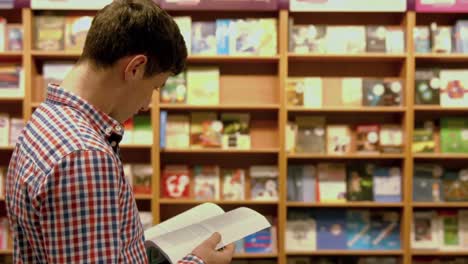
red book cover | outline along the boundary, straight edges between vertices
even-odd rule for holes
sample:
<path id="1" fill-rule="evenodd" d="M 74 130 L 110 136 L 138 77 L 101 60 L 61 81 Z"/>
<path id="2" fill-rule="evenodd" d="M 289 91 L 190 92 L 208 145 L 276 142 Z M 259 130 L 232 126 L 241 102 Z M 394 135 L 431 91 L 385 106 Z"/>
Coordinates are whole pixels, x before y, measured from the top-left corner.
<path id="1" fill-rule="evenodd" d="M 162 191 L 162 198 L 190 198 L 190 171 L 188 166 L 183 165 L 177 166 L 179 165 L 169 165 L 171 166 L 166 166 L 163 172 L 162 177 L 162 181 L 161 185 Z"/>

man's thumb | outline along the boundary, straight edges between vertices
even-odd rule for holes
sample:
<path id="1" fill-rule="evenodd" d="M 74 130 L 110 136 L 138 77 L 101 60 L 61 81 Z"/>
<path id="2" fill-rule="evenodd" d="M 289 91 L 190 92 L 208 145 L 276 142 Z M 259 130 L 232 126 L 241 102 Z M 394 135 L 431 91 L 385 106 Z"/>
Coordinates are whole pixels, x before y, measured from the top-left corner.
<path id="1" fill-rule="evenodd" d="M 221 235 L 217 232 L 213 233 L 206 241 L 206 242 L 210 247 L 214 249 L 216 246 L 221 240 Z"/>

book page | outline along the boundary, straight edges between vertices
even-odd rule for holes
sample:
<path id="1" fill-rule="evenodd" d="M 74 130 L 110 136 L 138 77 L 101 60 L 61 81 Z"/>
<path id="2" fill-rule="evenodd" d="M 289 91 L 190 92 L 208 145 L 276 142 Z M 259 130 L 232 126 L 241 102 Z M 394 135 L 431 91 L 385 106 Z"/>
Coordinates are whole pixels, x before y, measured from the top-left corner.
<path id="1" fill-rule="evenodd" d="M 217 205 L 212 203 L 205 203 L 190 209 L 157 225 L 153 227 L 148 229 L 144 232 L 145 240 L 149 240 L 154 238 L 165 234 L 188 226 L 212 217 L 220 215 L 224 213 L 223 209 Z"/>
<path id="2" fill-rule="evenodd" d="M 156 237 L 150 241 L 145 242 L 146 247 L 159 247 L 163 253 L 172 263 L 176 263 L 188 254 L 200 244 L 208 238 L 215 232 L 220 232 L 222 239 L 215 249 L 219 249 L 244 237 L 264 229 L 270 227 L 270 224 L 266 218 L 252 209 L 241 207 L 221 215 L 215 216 L 192 225 Z"/>

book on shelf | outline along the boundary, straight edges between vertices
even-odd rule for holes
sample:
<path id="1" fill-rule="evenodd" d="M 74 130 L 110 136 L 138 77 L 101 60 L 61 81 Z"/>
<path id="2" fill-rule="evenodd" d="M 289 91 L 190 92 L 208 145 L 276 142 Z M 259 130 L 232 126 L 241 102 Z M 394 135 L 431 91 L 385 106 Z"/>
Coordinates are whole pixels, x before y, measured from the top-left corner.
<path id="1" fill-rule="evenodd" d="M 371 249 L 376 250 L 397 250 L 401 249 L 400 226 L 400 217 L 399 213 L 391 211 L 372 211 L 371 214 L 371 228 L 370 232 L 371 240 Z"/>
<path id="2" fill-rule="evenodd" d="M 216 34 L 217 54 L 220 55 L 229 55 L 230 51 L 230 37 L 229 35 L 231 27 L 231 23 L 235 23 L 230 19 L 217 19 L 216 22 Z"/>
<path id="3" fill-rule="evenodd" d="M 362 100 L 363 98 L 362 105 L 365 106 L 384 106 L 385 104 L 384 96 L 386 91 L 385 84 L 383 79 L 371 78 L 364 78 L 363 83 L 363 93 Z"/>
<path id="4" fill-rule="evenodd" d="M 246 173 L 244 169 L 222 169 L 223 179 L 223 183 L 222 194 L 223 200 L 229 200 L 240 201 L 245 200 L 246 195 L 245 194 L 245 173 Z"/>
<path id="5" fill-rule="evenodd" d="M 441 138 L 440 137 L 441 153 L 468 153 L 468 139 L 467 135 L 468 127 L 468 121 L 466 118 L 456 117 L 443 117 L 440 121 L 441 132 L 440 130 Z"/>
<path id="6" fill-rule="evenodd" d="M 246 236 L 243 238 L 244 244 L 244 250 L 246 254 L 253 253 L 275 253 L 277 248 L 276 243 L 276 226 L 272 225 L 271 226 L 251 234 Z M 266 218 L 268 222 L 272 223 L 272 218 L 268 216 Z M 238 227 L 241 228 L 241 226 Z"/>
<path id="7" fill-rule="evenodd" d="M 222 113 L 221 118 L 223 130 L 222 135 L 222 149 L 251 149 L 250 124 L 250 113 Z"/>
<path id="8" fill-rule="evenodd" d="M 413 223 L 411 235 L 411 244 L 413 249 L 436 249 L 440 246 L 439 227 L 436 214 L 432 211 L 423 212 L 414 212 L 413 219 Z"/>
<path id="9" fill-rule="evenodd" d="M 218 166 L 211 165 L 207 166 L 198 165 L 193 167 L 194 181 L 194 195 L 196 200 L 220 200 L 220 170 Z"/>
<path id="10" fill-rule="evenodd" d="M 65 19 L 65 49 L 72 51 L 81 51 L 83 48 L 85 43 L 86 37 L 91 26 L 93 20 L 93 16 L 67 16 Z"/>
<path id="11" fill-rule="evenodd" d="M 401 27 L 395 26 L 390 26 L 386 28 L 386 52 L 388 53 L 401 54 L 405 52 L 405 33 L 402 29 Z"/>
<path id="12" fill-rule="evenodd" d="M 347 201 L 373 201 L 373 172 L 376 165 L 370 164 L 351 164 L 347 170 Z"/>
<path id="13" fill-rule="evenodd" d="M 387 48 L 386 49 L 386 44 L 387 30 L 385 26 L 381 26 L 371 25 L 366 27 L 366 51 L 369 52 L 374 52 L 385 53 Z"/>
<path id="14" fill-rule="evenodd" d="M 190 146 L 190 121 L 188 115 L 180 114 L 167 114 L 167 122 L 165 128 L 165 136 L 166 134 L 165 143 L 165 147 L 171 149 L 188 149 Z"/>
<path id="15" fill-rule="evenodd" d="M 123 164 L 124 178 L 127 183 L 131 186 L 133 190 L 133 183 L 134 179 L 133 172 L 132 164 Z"/>
<path id="16" fill-rule="evenodd" d="M 258 55 L 262 56 L 275 55 L 277 54 L 277 20 L 272 18 L 261 18 L 257 19 L 250 18 L 246 19 L 238 19 L 230 22 L 229 47 L 230 48 L 229 55 Z"/>
<path id="17" fill-rule="evenodd" d="M 315 53 L 322 54 L 326 52 L 326 48 L 325 44 L 327 32 L 326 26 L 322 25 L 294 25 L 290 25 L 289 51 L 296 54 L 302 54 Z"/>
<path id="18" fill-rule="evenodd" d="M 214 21 L 192 21 L 191 26 L 191 54 L 196 55 L 217 55 L 216 38 L 216 25 Z"/>
<path id="19" fill-rule="evenodd" d="M 414 164 L 413 183 L 413 201 L 418 202 L 438 202 L 443 201 L 442 184 L 443 169 L 441 166 L 433 164 Z"/>
<path id="20" fill-rule="evenodd" d="M 375 154 L 379 153 L 380 143 L 379 134 L 380 126 L 376 124 L 369 125 L 360 125 L 356 126 L 356 137 L 357 135 L 356 143 L 357 153 L 361 153 L 368 154 L 366 153 Z"/>
<path id="21" fill-rule="evenodd" d="M 334 54 L 342 54 L 344 53 L 349 54 L 364 53 L 366 50 L 366 30 L 364 26 L 327 26 L 326 43 L 327 53 Z"/>
<path id="22" fill-rule="evenodd" d="M 192 32 L 192 20 L 190 16 L 175 16 L 173 18 L 175 22 L 178 26 L 180 32 L 183 37 L 186 47 L 188 54 L 191 54 L 192 44 L 191 46 Z"/>
<path id="23" fill-rule="evenodd" d="M 151 164 L 133 164 L 132 166 L 133 184 L 133 189 L 135 194 L 151 194 L 152 192 L 151 186 L 151 182 L 153 174 L 153 169 Z"/>
<path id="24" fill-rule="evenodd" d="M 162 175 L 162 180 L 161 185 L 163 198 L 184 198 L 186 199 L 191 197 L 190 187 L 191 175 L 189 167 L 185 165 L 166 165 L 163 170 Z"/>
<path id="25" fill-rule="evenodd" d="M 316 222 L 313 216 L 308 212 L 301 211 L 297 210 L 289 210 L 288 213 L 286 225 L 285 244 L 285 249 L 287 252 L 300 251 L 312 251 L 316 250 L 316 243 L 317 229 Z"/>
<path id="26" fill-rule="evenodd" d="M 222 144 L 222 139 L 223 123 L 217 119 L 217 113 L 213 112 L 191 112 L 190 140 L 192 148 L 221 148 Z"/>
<path id="27" fill-rule="evenodd" d="M 354 250 L 367 250 L 371 249 L 370 239 L 371 240 L 370 234 L 371 228 L 370 211 L 366 210 L 347 210 L 346 215 L 346 225 L 347 245 L 347 249 Z"/>
<path id="28" fill-rule="evenodd" d="M 401 106 L 403 101 L 402 97 L 403 89 L 403 85 L 401 80 L 393 78 L 388 78 L 384 79 L 384 92 L 382 96 L 382 100 L 379 105 L 386 106 Z"/>
<path id="29" fill-rule="evenodd" d="M 440 105 L 444 107 L 464 107 L 468 106 L 468 77 L 466 77 L 468 70 L 441 70 L 440 73 L 441 86 L 440 93 Z"/>
<path id="30" fill-rule="evenodd" d="M 441 238 L 441 250 L 459 250 L 461 247 L 461 242 L 459 228 L 459 223 L 458 212 L 455 210 L 442 210 L 438 212 L 438 216 L 440 223 L 441 227 L 439 230 L 439 235 Z"/>
<path id="31" fill-rule="evenodd" d="M 219 103 L 220 75 L 219 68 L 215 67 L 189 67 L 187 71 L 187 104 L 194 105 L 218 105 Z"/>
<path id="32" fill-rule="evenodd" d="M 454 28 L 454 51 L 458 53 L 468 53 L 468 21 L 466 20 L 458 20 L 455 25 Z"/>
<path id="33" fill-rule="evenodd" d="M 7 146 L 9 145 L 10 133 L 10 118 L 8 114 L 4 114 L 0 113 L 0 146 Z"/>
<path id="34" fill-rule="evenodd" d="M 21 134 L 21 133 L 25 126 L 25 122 L 24 119 L 20 118 L 11 118 L 10 121 L 10 126 L 9 141 L 9 145 L 11 146 L 15 146 Z"/>
<path id="35" fill-rule="evenodd" d="M 440 75 L 440 71 L 436 69 L 416 69 L 415 74 L 415 104 L 420 105 L 440 105 L 440 92 L 441 84 Z"/>
<path id="36" fill-rule="evenodd" d="M 166 133 L 166 129 L 168 121 L 168 112 L 163 110 L 160 110 L 159 123 L 159 145 L 160 149 L 165 149 L 166 147 L 166 140 L 167 136 Z M 131 125 L 133 126 L 133 120 Z M 125 139 L 125 135 L 124 133 L 124 137 Z M 125 127 L 125 122 L 124 125 Z"/>
<path id="37" fill-rule="evenodd" d="M 458 213 L 458 223 L 460 238 L 460 246 L 463 248 L 468 248 L 468 210 L 459 210 Z"/>
<path id="38" fill-rule="evenodd" d="M 420 121 L 415 123 L 414 132 L 413 130 L 412 153 L 432 153 L 435 151 L 434 126 L 435 126 L 433 121 Z"/>
<path id="39" fill-rule="evenodd" d="M 349 126 L 343 125 L 327 125 L 327 154 L 333 154 L 331 155 L 342 154 L 347 154 L 351 152 L 351 132 Z"/>
<path id="40" fill-rule="evenodd" d="M 2 17 L 0 17 L 0 51 L 4 51 L 6 50 L 6 46 L 7 22 L 6 18 Z"/>
<path id="41" fill-rule="evenodd" d="M 6 40 L 5 38 L 6 44 L 6 49 L 10 51 L 22 51 L 23 49 L 23 37 L 24 33 L 22 24 L 7 24 L 6 31 Z"/>
<path id="42" fill-rule="evenodd" d="M 297 130 L 296 144 L 295 148 L 296 152 L 301 153 L 319 153 L 323 154 L 326 152 L 325 143 L 326 138 L 325 121 L 325 117 L 309 116 L 297 116 L 296 121 L 298 129 Z"/>
<path id="43" fill-rule="evenodd" d="M 346 219 L 346 211 L 342 210 L 325 209 L 315 215 L 316 219 L 317 229 L 317 250 L 343 250 L 347 249 Z"/>
<path id="44" fill-rule="evenodd" d="M 380 139 L 380 144 L 381 152 L 384 153 L 402 153 L 403 149 L 403 134 L 402 127 L 398 125 L 382 125 L 380 129 L 379 137 Z"/>
<path id="45" fill-rule="evenodd" d="M 339 163 L 319 163 L 317 167 L 318 173 L 318 201 L 326 203 L 327 202 L 346 202 L 346 169 L 345 164 Z"/>
<path id="46" fill-rule="evenodd" d="M 468 169 L 457 170 L 453 169 L 445 168 L 442 180 L 444 200 L 448 202 L 459 202 L 468 201 Z"/>
<path id="47" fill-rule="evenodd" d="M 402 177 L 401 168 L 394 166 L 395 167 L 383 166 L 376 166 L 373 171 L 373 193 L 374 201 L 383 203 L 387 202 L 391 202 L 395 203 L 397 202 L 401 202 L 402 198 L 402 184 L 401 186 Z"/>
<path id="48" fill-rule="evenodd" d="M 160 100 L 162 103 L 185 104 L 187 97 L 187 85 L 186 72 L 184 71 L 177 75 L 169 77 L 161 91 L 160 96 Z"/>
<path id="49" fill-rule="evenodd" d="M 293 153 L 295 152 L 297 133 L 297 124 L 293 122 L 287 122 L 286 127 L 286 151 L 289 152 Z"/>
<path id="50" fill-rule="evenodd" d="M 153 143 L 153 135 L 151 121 L 150 116 L 146 115 L 137 115 L 133 117 L 134 128 L 133 135 L 133 143 L 135 144 L 150 145 Z"/>
<path id="51" fill-rule="evenodd" d="M 251 200 L 272 201 L 277 201 L 279 196 L 278 193 L 278 168 L 275 166 L 267 166 L 269 165 L 261 166 L 258 165 L 250 167 L 250 172 Z"/>
<path id="52" fill-rule="evenodd" d="M 0 97 L 6 98 L 19 97 L 24 97 L 25 93 L 24 80 L 24 72 L 22 67 L 17 65 L 9 64 L 0 64 Z"/>
<path id="53" fill-rule="evenodd" d="M 168 262 L 172 264 L 176 263 L 195 249 L 198 245 L 209 237 L 216 231 L 221 235 L 222 239 L 220 243 L 215 247 L 218 249 L 263 230 L 268 229 L 272 226 L 267 219 L 256 211 L 248 208 L 242 207 L 226 212 L 220 207 L 211 203 L 204 203 L 167 220 L 145 231 L 145 246 L 151 263 Z"/>
<path id="54" fill-rule="evenodd" d="M 432 52 L 437 53 L 451 53 L 452 51 L 452 27 L 450 26 L 441 26 L 434 22 L 435 23 L 431 23 L 430 28 L 431 36 Z"/>
<path id="55" fill-rule="evenodd" d="M 316 202 L 316 195 L 317 171 L 315 166 L 311 165 L 288 165 L 287 188 L 287 200 L 289 201 Z"/>
<path id="56" fill-rule="evenodd" d="M 296 78 L 288 78 L 287 83 L 287 95 L 288 105 L 293 106 L 302 106 L 312 108 L 318 108 L 322 107 L 322 82 L 321 78 L 303 77 L 298 77 Z"/>
<path id="57" fill-rule="evenodd" d="M 327 77 L 322 79 L 323 95 L 323 106 L 330 107 L 339 107 L 343 106 L 342 97 L 343 97 L 342 92 L 343 88 L 342 83 L 342 78 L 331 77 Z"/>
<path id="58" fill-rule="evenodd" d="M 35 17 L 35 31 L 35 43 L 34 47 L 38 50 L 49 51 L 53 51 L 64 50 L 65 42 L 65 16 L 44 15 Z"/>
<path id="59" fill-rule="evenodd" d="M 342 106 L 347 107 L 358 107 L 362 106 L 362 102 L 363 90 L 362 91 L 363 84 L 363 80 L 362 78 L 354 77 L 346 77 L 348 78 L 343 78 L 342 81 L 341 98 Z"/>
<path id="60" fill-rule="evenodd" d="M 431 48 L 431 35 L 430 28 L 427 26 L 414 26 L 413 31 L 414 51 L 417 53 L 429 53 L 432 51 Z"/>

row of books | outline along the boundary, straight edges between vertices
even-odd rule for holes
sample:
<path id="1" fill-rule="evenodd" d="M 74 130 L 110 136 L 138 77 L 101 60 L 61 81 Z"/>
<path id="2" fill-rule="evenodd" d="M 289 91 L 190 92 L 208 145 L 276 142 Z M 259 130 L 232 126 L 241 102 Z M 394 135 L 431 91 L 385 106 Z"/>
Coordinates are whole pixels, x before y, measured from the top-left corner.
<path id="1" fill-rule="evenodd" d="M 8 23 L 6 18 L 0 16 L 0 51 L 23 51 L 23 26 L 20 24 L 12 23 Z"/>
<path id="2" fill-rule="evenodd" d="M 150 145 L 153 143 L 153 134 L 151 122 L 151 119 L 149 115 L 137 115 L 132 118 L 124 122 L 124 134 L 121 142 L 119 143 L 122 145 L 131 145 L 133 144 Z"/>
<path id="3" fill-rule="evenodd" d="M 13 146 L 15 145 L 18 138 L 25 125 L 24 120 L 20 118 L 10 117 L 8 114 L 4 113 L 0 113 L 0 146 Z"/>
<path id="4" fill-rule="evenodd" d="M 237 241 L 236 240 L 235 247 L 235 253 L 239 254 L 260 253 L 277 253 L 277 230 L 275 222 L 271 216 L 265 216 L 273 225 L 270 227 L 255 233 Z"/>
<path id="5" fill-rule="evenodd" d="M 221 113 L 219 117 L 217 112 L 193 112 L 189 114 L 169 114 L 165 111 L 160 111 L 160 147 L 169 149 L 206 148 L 241 149 L 250 149 L 251 145 L 250 134 L 250 114 L 246 113 Z"/>
<path id="6" fill-rule="evenodd" d="M 34 34 L 34 48 L 38 50 L 51 51 L 66 50 L 77 51 L 81 51 L 84 46 L 85 40 L 92 23 L 93 17 L 89 16 L 64 16 L 51 14 L 49 15 L 42 15 L 34 17 L 34 23 L 35 27 Z"/>
<path id="7" fill-rule="evenodd" d="M 275 166 L 252 166 L 247 170 L 243 168 L 224 168 L 214 165 L 198 165 L 191 167 L 184 165 L 168 165 L 163 168 L 161 185 L 163 198 L 169 198 L 173 199 L 181 198 L 201 200 L 235 200 L 239 201 L 246 200 L 278 201 L 278 192 L 278 168 Z"/>
<path id="8" fill-rule="evenodd" d="M 428 53 L 432 52 L 437 53 L 468 53 L 468 20 L 458 20 L 454 26 L 440 25 L 434 22 L 427 26 L 417 26 L 413 29 L 414 49 L 416 53 Z"/>
<path id="9" fill-rule="evenodd" d="M 342 53 L 352 54 L 369 52 L 390 53 L 398 53 L 400 54 L 405 52 L 405 38 L 403 29 L 398 26 L 366 25 L 368 26 L 350 26 L 312 25 L 294 24 L 293 19 L 290 19 L 289 34 L 289 50 L 291 53 L 304 54 L 311 53 L 322 54 L 326 53 L 337 54 L 344 54 Z"/>
<path id="10" fill-rule="evenodd" d="M 441 201 L 451 202 L 468 201 L 468 169 L 466 168 L 458 169 L 445 167 L 435 164 L 426 164 L 416 163 L 414 167 L 413 190 L 413 200 L 419 202 L 443 202 Z"/>
<path id="11" fill-rule="evenodd" d="M 186 72 L 183 72 L 176 76 L 172 76 L 167 80 L 166 84 L 161 91 L 160 101 L 163 103 L 179 103 L 183 104 L 186 103 L 192 105 L 214 105 L 219 104 L 220 98 L 220 74 L 219 67 L 197 67 L 189 66 Z"/>
<path id="12" fill-rule="evenodd" d="M 464 257 L 418 257 L 414 257 L 412 261 L 413 264 L 468 264 L 468 258 Z"/>
<path id="13" fill-rule="evenodd" d="M 23 70 L 21 66 L 16 64 L 12 64 L 2 63 L 0 66 L 0 98 L 20 98 L 24 97 L 24 74 Z"/>
<path id="14" fill-rule="evenodd" d="M 133 188 L 134 194 L 151 194 L 152 192 L 151 183 L 153 175 L 153 169 L 151 164 L 124 164 L 123 169 L 124 167 L 124 173 L 126 178 L 128 182 Z"/>
<path id="15" fill-rule="evenodd" d="M 440 136 L 437 143 L 435 134 L 436 126 L 434 120 L 422 121 L 416 122 L 414 130 L 412 148 L 413 153 L 432 153 L 436 152 L 436 146 L 440 146 L 439 149 L 440 153 L 468 153 L 468 138 L 466 135 L 466 131 L 468 131 L 468 119 L 461 117 L 442 117 L 439 122 Z"/>
<path id="16" fill-rule="evenodd" d="M 277 19 L 271 18 L 256 18 L 234 19 L 218 19 L 215 21 L 192 21 L 191 16 L 185 16 L 181 17 L 174 17 L 184 38 L 188 51 L 193 55 L 276 55 L 278 38 L 277 35 Z"/>
<path id="17" fill-rule="evenodd" d="M 467 78 L 468 70 L 466 69 L 417 69 L 415 73 L 415 104 L 422 105 L 439 105 L 445 107 L 468 107 L 468 76 Z"/>
<path id="18" fill-rule="evenodd" d="M 400 106 L 403 102 L 403 85 L 401 80 L 393 78 L 380 79 L 376 78 L 336 78 L 306 77 L 297 77 L 293 78 L 288 78 L 286 88 L 288 106 L 301 106 L 313 108 L 331 107 L 335 107 L 339 106 L 344 107 L 374 106 Z"/>
<path id="19" fill-rule="evenodd" d="M 301 251 L 300 252 L 308 251 L 312 252 L 318 250 L 397 250 L 401 249 L 400 228 L 400 213 L 392 211 L 381 211 L 329 209 L 312 210 L 296 209 L 288 211 L 285 240 L 285 247 L 287 252 Z"/>
<path id="20" fill-rule="evenodd" d="M 398 258 L 392 257 L 313 257 L 315 258 L 307 257 L 291 257 L 287 259 L 287 264 L 399 264 Z"/>
<path id="21" fill-rule="evenodd" d="M 411 236 L 411 244 L 413 249 L 450 250 L 458 250 L 468 248 L 468 210 L 441 210 L 439 211 L 418 211 L 413 213 L 413 226 Z"/>
<path id="22" fill-rule="evenodd" d="M 364 201 L 387 202 L 401 202 L 402 190 L 401 184 L 402 180 L 402 172 L 400 167 L 392 166 L 384 166 L 371 163 L 354 163 L 350 164 L 338 163 L 318 163 L 316 166 L 312 165 L 288 165 L 287 188 L 287 197 L 288 201 L 318 202 L 325 203 L 329 202 Z"/>
<path id="23" fill-rule="evenodd" d="M 352 126 L 344 125 L 326 125 L 326 118 L 321 116 L 305 116 L 297 115 L 294 122 L 288 122 L 286 129 L 286 147 L 288 152 L 295 153 L 337 154 L 356 153 L 367 154 L 390 153 L 401 153 L 403 146 L 403 132 L 401 126 L 390 124 L 386 125 L 372 124 L 365 124 Z"/>

